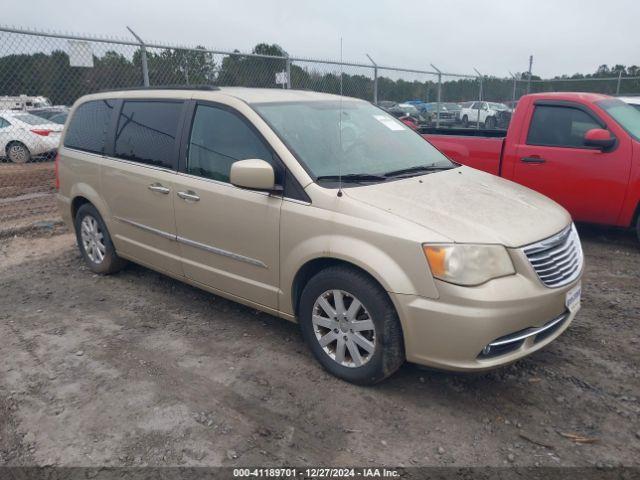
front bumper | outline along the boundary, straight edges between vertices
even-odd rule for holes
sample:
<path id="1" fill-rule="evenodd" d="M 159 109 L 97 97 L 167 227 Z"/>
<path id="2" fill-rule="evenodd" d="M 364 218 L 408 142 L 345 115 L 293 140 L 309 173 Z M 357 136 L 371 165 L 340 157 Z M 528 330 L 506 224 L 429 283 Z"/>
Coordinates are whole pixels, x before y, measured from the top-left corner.
<path id="1" fill-rule="evenodd" d="M 566 305 L 566 293 L 579 283 L 583 272 L 572 282 L 559 288 L 548 288 L 543 285 L 524 256 L 519 251 L 510 251 L 517 274 L 493 280 L 476 287 L 463 287 L 436 280 L 439 298 L 433 299 L 413 295 L 391 294 L 403 327 L 407 361 L 442 369 L 464 371 L 480 371 L 494 368 L 511 363 L 542 348 L 560 335 L 574 319 L 577 311 L 569 312 Z M 491 343 L 502 343 L 501 348 L 485 349 Z M 503 343 L 505 339 L 512 340 L 519 337 L 524 337 L 515 341 Z"/>

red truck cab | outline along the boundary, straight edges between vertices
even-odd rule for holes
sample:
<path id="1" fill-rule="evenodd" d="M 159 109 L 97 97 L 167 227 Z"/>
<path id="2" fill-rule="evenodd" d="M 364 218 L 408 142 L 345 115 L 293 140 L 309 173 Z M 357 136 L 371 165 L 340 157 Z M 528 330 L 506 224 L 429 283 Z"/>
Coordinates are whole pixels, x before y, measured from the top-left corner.
<path id="1" fill-rule="evenodd" d="M 498 175 L 533 189 L 553 199 L 567 209 L 576 221 L 625 227 L 635 226 L 640 234 L 638 219 L 640 200 L 640 111 L 613 97 L 588 93 L 542 93 L 524 96 L 520 100 L 505 134 L 498 131 L 451 130 L 424 134 L 425 138 L 454 161 Z"/>

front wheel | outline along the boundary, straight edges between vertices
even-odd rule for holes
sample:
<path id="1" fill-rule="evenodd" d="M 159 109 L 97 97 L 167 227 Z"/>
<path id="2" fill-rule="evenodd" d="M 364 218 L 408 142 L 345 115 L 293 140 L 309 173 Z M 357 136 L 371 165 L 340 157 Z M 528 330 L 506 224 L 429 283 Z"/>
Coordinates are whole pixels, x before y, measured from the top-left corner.
<path id="1" fill-rule="evenodd" d="M 639 243 L 640 241 L 640 215 L 639 215 L 637 220 L 636 227 L 636 232 Z"/>
<path id="2" fill-rule="evenodd" d="M 488 117 L 485 122 L 485 127 L 488 129 L 495 129 L 496 127 L 496 119 L 493 117 Z"/>
<path id="3" fill-rule="evenodd" d="M 120 270 L 125 266 L 127 262 L 116 254 L 110 235 L 102 218 L 97 210 L 92 204 L 86 203 L 79 208 L 75 218 L 75 228 L 78 245 L 85 261 L 90 270 L 96 273 L 103 274 L 109 274 L 114 273 Z"/>
<path id="4" fill-rule="evenodd" d="M 462 119 L 462 125 L 464 128 L 468 128 L 469 124 L 468 116 L 466 115 L 464 115 Z"/>
<path id="5" fill-rule="evenodd" d="M 356 384 L 374 384 L 393 374 L 405 360 L 402 331 L 396 311 L 386 292 L 366 274 L 355 269 L 340 266 L 325 269 L 311 279 L 302 292 L 299 314 L 303 338 L 320 364 L 328 371 L 337 377 Z"/>

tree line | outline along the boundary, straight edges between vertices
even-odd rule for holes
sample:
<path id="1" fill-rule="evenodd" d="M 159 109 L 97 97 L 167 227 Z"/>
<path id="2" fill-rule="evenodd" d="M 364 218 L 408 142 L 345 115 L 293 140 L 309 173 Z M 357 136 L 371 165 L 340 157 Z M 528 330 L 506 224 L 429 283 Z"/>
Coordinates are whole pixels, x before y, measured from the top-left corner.
<path id="1" fill-rule="evenodd" d="M 70 67 L 68 54 L 60 49 L 50 53 L 14 54 L 0 57 L 0 96 L 25 94 L 46 96 L 55 104 L 71 105 L 80 95 L 106 90 L 143 85 L 141 49 L 136 49 L 131 56 L 112 50 L 93 58 L 93 67 Z M 255 87 L 283 87 L 276 84 L 276 73 L 286 71 L 285 52 L 279 45 L 257 44 L 252 52 L 266 57 L 251 57 L 239 55 L 219 56 L 206 51 L 201 47 L 189 50 L 169 49 L 151 49 L 147 51 L 148 76 L 151 85 L 201 84 Z M 342 89 L 345 95 L 373 100 L 373 70 L 348 66 L 340 73 L 339 66 L 317 63 L 293 62 L 290 67 L 291 87 L 338 94 Z M 616 94 L 617 81 L 603 81 L 598 79 L 621 76 L 620 94 L 640 94 L 640 81 L 628 78 L 640 76 L 640 67 L 619 65 L 612 67 L 602 65 L 592 74 L 579 74 L 557 77 L 553 81 L 537 82 L 541 78 L 533 76 L 529 87 L 531 92 L 550 91 L 587 91 Z M 404 101 L 414 99 L 434 102 L 437 98 L 438 85 L 435 77 L 409 81 L 380 75 L 378 79 L 378 100 Z M 518 98 L 527 91 L 526 72 L 516 77 L 518 81 L 494 77 L 485 77 L 482 83 L 483 99 L 491 101 L 504 101 Z M 480 95 L 480 82 L 474 78 L 444 78 L 441 93 L 442 101 L 461 101 L 478 99 Z"/>

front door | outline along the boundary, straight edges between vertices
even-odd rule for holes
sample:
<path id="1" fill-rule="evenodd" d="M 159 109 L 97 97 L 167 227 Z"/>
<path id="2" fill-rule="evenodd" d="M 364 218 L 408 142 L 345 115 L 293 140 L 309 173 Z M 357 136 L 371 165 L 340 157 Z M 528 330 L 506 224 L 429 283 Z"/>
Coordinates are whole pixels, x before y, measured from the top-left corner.
<path id="1" fill-rule="evenodd" d="M 177 177 L 174 196 L 178 242 L 181 252 L 185 275 L 196 282 L 246 300 L 276 309 L 279 285 L 279 222 L 282 197 L 232 186 L 229 182 L 230 167 L 234 161 L 248 159 L 262 159 L 274 164 L 279 177 L 277 160 L 264 140 L 239 113 L 225 106 L 203 102 L 195 104 L 186 142 L 186 166 Z"/>
<path id="2" fill-rule="evenodd" d="M 584 134 L 591 129 L 607 127 L 605 123 L 594 113 L 579 106 L 544 104 L 535 104 L 527 135 L 517 148 L 514 169 L 514 181 L 550 197 L 567 209 L 575 220 L 606 224 L 615 224 L 624 199 L 625 189 L 619 185 L 626 185 L 631 159 L 625 139 L 620 140 L 616 148 L 608 152 L 584 146 Z"/>

